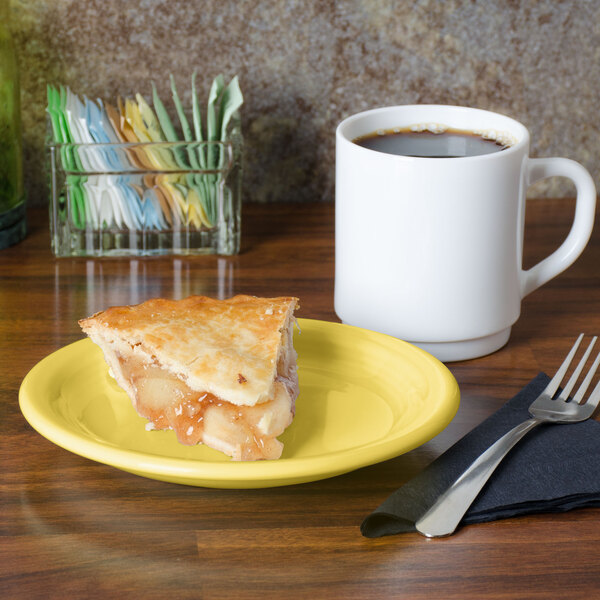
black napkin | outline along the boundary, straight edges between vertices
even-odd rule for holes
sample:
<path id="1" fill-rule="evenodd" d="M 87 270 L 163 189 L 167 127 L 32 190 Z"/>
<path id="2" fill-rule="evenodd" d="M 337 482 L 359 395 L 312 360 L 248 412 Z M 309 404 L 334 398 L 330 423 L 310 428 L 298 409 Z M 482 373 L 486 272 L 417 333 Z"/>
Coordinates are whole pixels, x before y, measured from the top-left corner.
<path id="1" fill-rule="evenodd" d="M 581 507 L 600 506 L 600 423 L 592 419 L 574 424 L 542 424 L 527 434 L 503 460 L 463 518 L 460 524 L 470 524 L 534 513 L 561 512 Z M 547 385 L 549 377 L 542 372 L 499 410 L 456 443 L 418 475 L 392 494 L 371 514 L 362 522 L 361 531 L 366 538 L 415 531 L 415 522 L 432 506 L 435 501 L 481 453 L 514 426 L 528 418 L 528 407 Z"/>

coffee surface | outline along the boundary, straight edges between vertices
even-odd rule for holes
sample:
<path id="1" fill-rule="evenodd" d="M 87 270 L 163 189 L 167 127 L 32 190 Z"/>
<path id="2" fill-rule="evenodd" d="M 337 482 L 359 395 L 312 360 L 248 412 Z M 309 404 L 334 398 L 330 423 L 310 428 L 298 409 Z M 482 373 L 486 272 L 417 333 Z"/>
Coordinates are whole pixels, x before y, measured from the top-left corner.
<path id="1" fill-rule="evenodd" d="M 475 132 L 453 129 L 446 129 L 438 133 L 429 130 L 415 131 L 411 128 L 401 129 L 397 128 L 388 130 L 380 130 L 354 139 L 353 142 L 365 148 L 389 154 L 418 157 L 439 158 L 454 158 L 483 155 L 502 151 L 510 146 L 503 141 L 487 138 Z"/>

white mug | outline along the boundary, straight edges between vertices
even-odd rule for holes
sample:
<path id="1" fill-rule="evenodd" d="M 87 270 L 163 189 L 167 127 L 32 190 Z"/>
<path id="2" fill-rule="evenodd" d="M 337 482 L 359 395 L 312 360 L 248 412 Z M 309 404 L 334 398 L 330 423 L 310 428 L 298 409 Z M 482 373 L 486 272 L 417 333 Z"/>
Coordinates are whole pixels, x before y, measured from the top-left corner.
<path id="1" fill-rule="evenodd" d="M 339 124 L 336 133 L 335 311 L 342 322 L 389 334 L 421 347 L 443 361 L 470 359 L 491 353 L 507 343 L 512 326 L 519 317 L 522 298 L 570 266 L 586 246 L 593 227 L 596 193 L 592 178 L 582 165 L 565 158 L 529 158 L 530 134 L 521 123 L 500 114 L 464 107 L 433 105 L 382 107 L 353 115 Z M 459 130 L 497 132 L 511 140 L 510 147 L 492 154 L 451 158 L 430 158 L 394 155 L 362 147 L 352 140 L 371 133 L 432 123 Z M 566 176 L 573 181 L 577 190 L 576 209 L 571 231 L 556 251 L 527 271 L 522 266 L 526 190 L 533 182 L 552 176 Z"/>

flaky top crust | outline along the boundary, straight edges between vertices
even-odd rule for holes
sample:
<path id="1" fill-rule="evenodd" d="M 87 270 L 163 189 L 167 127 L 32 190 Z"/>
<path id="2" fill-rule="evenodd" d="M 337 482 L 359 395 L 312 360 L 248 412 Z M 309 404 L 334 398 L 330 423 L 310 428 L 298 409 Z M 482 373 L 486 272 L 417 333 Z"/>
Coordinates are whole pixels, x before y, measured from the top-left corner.
<path id="1" fill-rule="evenodd" d="M 113 307 L 80 321 L 81 328 L 107 353 L 111 351 L 124 355 L 130 352 L 140 353 L 182 379 L 194 390 L 211 393 L 231 403 L 250 406 L 269 400 L 277 370 L 277 361 L 287 342 L 286 330 L 293 325 L 293 313 L 299 301 L 294 297 L 260 298 L 252 296 L 239 295 L 225 300 L 219 300 L 203 296 L 192 296 L 182 300 L 152 299 L 138 305 Z"/>

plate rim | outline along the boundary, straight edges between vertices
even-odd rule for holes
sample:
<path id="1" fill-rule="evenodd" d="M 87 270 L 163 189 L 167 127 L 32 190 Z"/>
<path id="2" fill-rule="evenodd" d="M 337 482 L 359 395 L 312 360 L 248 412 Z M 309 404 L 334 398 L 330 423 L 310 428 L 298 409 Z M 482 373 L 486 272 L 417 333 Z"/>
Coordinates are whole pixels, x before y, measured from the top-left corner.
<path id="1" fill-rule="evenodd" d="M 306 318 L 297 318 L 299 330 L 347 328 L 359 334 L 382 339 L 389 344 L 396 345 L 430 363 L 447 387 L 444 402 L 438 405 L 432 417 L 400 438 L 384 439 L 363 445 L 305 457 L 289 457 L 271 461 L 240 462 L 236 461 L 211 461 L 155 455 L 138 450 L 122 448 L 61 426 L 41 413 L 37 400 L 29 392 L 30 387 L 48 362 L 56 359 L 56 355 L 79 345 L 94 344 L 88 337 L 68 344 L 50 353 L 33 366 L 22 381 L 19 391 L 19 407 L 27 422 L 41 435 L 61 448 L 90 460 L 144 477 L 188 485 L 215 488 L 260 488 L 290 485 L 325 479 L 385 461 L 408 452 L 429 441 L 446 428 L 455 416 L 460 404 L 460 390 L 455 378 L 443 363 L 425 351 L 410 343 L 385 334 L 342 323 Z M 294 467 L 290 473 L 285 473 L 285 467 L 292 462 Z M 398 444 L 407 437 L 411 440 L 408 444 Z M 344 458 L 343 464 L 338 465 L 340 458 Z"/>

